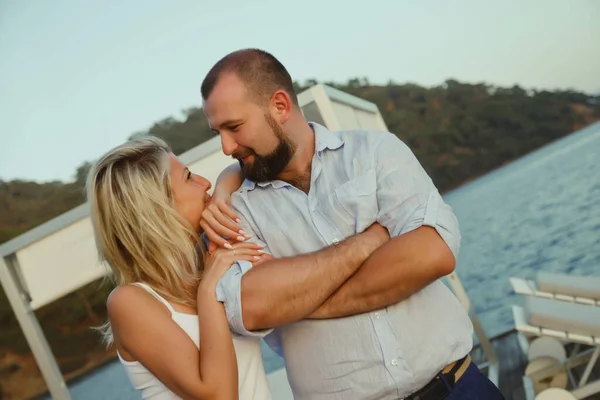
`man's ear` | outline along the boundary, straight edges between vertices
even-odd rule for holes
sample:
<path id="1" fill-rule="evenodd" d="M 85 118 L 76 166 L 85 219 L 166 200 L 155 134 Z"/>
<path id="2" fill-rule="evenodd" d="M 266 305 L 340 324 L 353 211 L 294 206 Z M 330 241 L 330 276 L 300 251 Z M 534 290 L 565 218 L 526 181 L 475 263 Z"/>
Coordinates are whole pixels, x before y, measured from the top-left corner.
<path id="1" fill-rule="evenodd" d="M 289 95 L 286 91 L 282 90 L 278 90 L 271 96 L 271 105 L 274 118 L 282 124 L 286 122 L 289 118 L 293 107 L 293 103 Z"/>

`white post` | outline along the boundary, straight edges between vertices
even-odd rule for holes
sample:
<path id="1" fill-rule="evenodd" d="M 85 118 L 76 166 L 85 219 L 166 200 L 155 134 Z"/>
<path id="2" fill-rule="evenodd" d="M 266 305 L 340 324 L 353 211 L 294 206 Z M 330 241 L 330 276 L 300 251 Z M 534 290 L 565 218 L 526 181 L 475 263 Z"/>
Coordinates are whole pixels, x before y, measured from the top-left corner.
<path id="1" fill-rule="evenodd" d="M 6 257 L 0 257 L 0 281 L 17 319 L 29 345 L 51 395 L 54 400 L 71 400 L 71 396 L 65 383 L 59 368 L 37 319 L 30 305 L 26 295 L 18 283 L 14 272 L 9 269 L 10 268 L 18 268 L 16 257 L 11 260 L 11 267 L 9 267 Z"/>
<path id="2" fill-rule="evenodd" d="M 337 131 L 341 129 L 341 126 L 335 113 L 330 99 L 322 85 L 319 84 L 311 88 L 313 98 L 320 112 L 324 122 L 328 130 L 333 131 Z"/>
<path id="3" fill-rule="evenodd" d="M 389 131 L 389 130 L 384 120 L 379 111 L 377 111 L 376 116 L 377 123 L 379 124 L 381 130 L 384 131 Z"/>
<path id="4" fill-rule="evenodd" d="M 477 336 L 481 347 L 486 357 L 488 372 L 488 377 L 497 387 L 499 384 L 499 368 L 497 355 L 490 341 L 485 333 L 475 312 L 472 310 L 470 300 L 456 272 L 452 272 L 447 278 L 454 293 L 469 315 L 473 325 L 475 335 Z"/>

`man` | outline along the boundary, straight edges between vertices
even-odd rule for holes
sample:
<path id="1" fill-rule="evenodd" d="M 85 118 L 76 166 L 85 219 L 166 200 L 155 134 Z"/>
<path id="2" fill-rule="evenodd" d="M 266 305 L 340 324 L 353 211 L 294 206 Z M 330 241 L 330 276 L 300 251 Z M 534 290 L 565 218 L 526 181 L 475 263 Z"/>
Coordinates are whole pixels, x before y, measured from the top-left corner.
<path id="1" fill-rule="evenodd" d="M 331 132 L 317 124 L 307 122 L 301 113 L 288 71 L 271 55 L 261 50 L 247 49 L 231 53 L 215 64 L 202 83 L 203 108 L 212 129 L 221 136 L 223 152 L 238 159 L 246 180 L 230 201 L 241 219 L 241 227 L 277 259 L 254 269 L 237 265 L 222 278 L 221 287 L 232 331 L 245 336 L 261 336 L 284 357 L 288 378 L 296 399 L 424 399 L 503 398 L 499 392 L 467 357 L 472 347 L 472 326 L 464 309 L 440 279 L 453 271 L 461 237 L 456 218 L 410 150 L 390 132 L 360 131 Z M 386 228 L 392 238 L 363 260 L 347 253 L 362 238 L 355 236 L 377 222 Z M 361 267 L 344 282 L 337 268 L 347 272 L 353 260 Z"/>

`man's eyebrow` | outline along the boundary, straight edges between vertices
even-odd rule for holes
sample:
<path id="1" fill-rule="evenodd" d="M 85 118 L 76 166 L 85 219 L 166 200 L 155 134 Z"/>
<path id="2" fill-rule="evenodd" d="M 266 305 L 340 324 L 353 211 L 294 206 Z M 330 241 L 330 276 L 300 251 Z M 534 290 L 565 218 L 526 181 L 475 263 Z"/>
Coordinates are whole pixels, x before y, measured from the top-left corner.
<path id="1" fill-rule="evenodd" d="M 223 122 L 217 127 L 221 128 L 227 126 L 236 125 L 242 122 L 242 119 L 238 119 L 230 119 Z M 211 127 L 212 131 L 216 131 L 216 128 Z"/>

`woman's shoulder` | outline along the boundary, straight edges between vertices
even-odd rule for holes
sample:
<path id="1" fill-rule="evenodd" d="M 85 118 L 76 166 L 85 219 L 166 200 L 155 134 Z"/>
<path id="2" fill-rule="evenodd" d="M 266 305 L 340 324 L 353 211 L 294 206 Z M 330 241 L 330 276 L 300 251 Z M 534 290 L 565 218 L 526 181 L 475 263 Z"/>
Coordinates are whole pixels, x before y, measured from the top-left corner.
<path id="1" fill-rule="evenodd" d="M 138 301 L 139 299 L 147 297 L 148 295 L 145 290 L 141 287 L 137 285 L 131 284 L 123 284 L 114 288 L 110 293 L 107 299 L 107 306 L 108 308 L 121 305 L 121 304 L 130 302 L 131 301 Z"/>
<path id="2" fill-rule="evenodd" d="M 144 313 L 148 312 L 153 313 L 163 313 L 170 314 L 163 304 L 156 300 L 153 295 L 141 286 L 132 284 L 124 284 L 118 286 L 112 290 L 107 299 L 106 304 L 109 318 L 112 320 L 116 318 L 125 318 L 134 313 Z"/>

